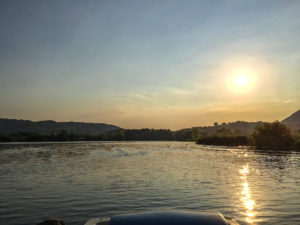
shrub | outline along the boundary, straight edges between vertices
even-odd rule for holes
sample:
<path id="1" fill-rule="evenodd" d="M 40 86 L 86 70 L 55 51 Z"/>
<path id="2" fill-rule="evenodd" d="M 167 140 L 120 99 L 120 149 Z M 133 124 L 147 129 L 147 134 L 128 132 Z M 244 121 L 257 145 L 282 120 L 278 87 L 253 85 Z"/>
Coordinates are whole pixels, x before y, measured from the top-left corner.
<path id="1" fill-rule="evenodd" d="M 300 136 L 295 136 L 294 139 L 295 139 L 294 146 L 295 150 L 300 150 Z"/>
<path id="2" fill-rule="evenodd" d="M 256 127 L 254 132 L 252 135 L 252 143 L 255 148 L 260 149 L 282 150 L 288 150 L 293 148 L 294 146 L 294 140 L 288 127 L 281 123 L 277 121 L 276 121 L 272 123 L 263 123 L 263 124 Z"/>
<path id="3" fill-rule="evenodd" d="M 213 135 L 211 136 L 205 136 L 201 138 L 197 141 L 197 144 L 211 145 L 215 145 L 232 146 L 243 146 L 248 145 L 249 141 L 247 136 L 223 136 Z"/>

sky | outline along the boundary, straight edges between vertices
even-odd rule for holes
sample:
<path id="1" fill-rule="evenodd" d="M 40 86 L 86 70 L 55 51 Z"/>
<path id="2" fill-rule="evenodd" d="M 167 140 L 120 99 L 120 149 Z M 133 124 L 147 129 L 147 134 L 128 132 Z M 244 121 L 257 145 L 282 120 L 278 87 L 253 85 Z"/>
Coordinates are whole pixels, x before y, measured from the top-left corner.
<path id="1" fill-rule="evenodd" d="M 198 126 L 211 125 L 215 122 L 246 121 L 268 121 L 281 120 L 300 109 L 300 1 L 262 0 L 209 0 L 205 1 L 161 0 L 31 0 L 24 1 L 12 0 L 0 0 L 0 117 L 5 118 L 27 119 L 35 121 L 44 120 L 98 122 L 113 124 L 125 128 L 160 128 L 177 129 Z"/>

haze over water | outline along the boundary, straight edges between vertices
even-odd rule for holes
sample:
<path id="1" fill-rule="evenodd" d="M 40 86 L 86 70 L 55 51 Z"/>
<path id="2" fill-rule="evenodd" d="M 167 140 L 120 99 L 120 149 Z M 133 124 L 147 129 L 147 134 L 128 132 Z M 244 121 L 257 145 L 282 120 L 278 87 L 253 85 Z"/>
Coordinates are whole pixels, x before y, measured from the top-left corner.
<path id="1" fill-rule="evenodd" d="M 300 224 L 300 183 L 300 153 L 272 153 L 256 152 L 241 148 L 231 148 L 208 146 L 202 146 L 187 142 L 83 142 L 79 143 L 47 143 L 25 144 L 0 144 L 0 218 L 1 224 L 9 225 L 34 224 L 48 217 L 59 217 L 69 225 L 78 225 L 93 217 L 109 216 L 122 213 L 164 209 L 203 210 L 219 211 L 238 220 L 242 224 L 251 224 L 264 225 L 268 224 L 285 225 L 295 225 Z"/>

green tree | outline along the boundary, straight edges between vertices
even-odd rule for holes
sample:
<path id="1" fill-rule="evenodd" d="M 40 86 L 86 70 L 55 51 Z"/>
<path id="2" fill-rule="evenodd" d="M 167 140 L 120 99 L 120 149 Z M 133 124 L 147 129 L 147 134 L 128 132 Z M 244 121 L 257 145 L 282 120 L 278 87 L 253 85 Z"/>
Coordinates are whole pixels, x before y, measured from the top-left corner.
<path id="1" fill-rule="evenodd" d="M 104 140 L 105 141 L 109 139 L 109 134 L 106 132 L 104 132 L 101 136 L 101 140 Z"/>
<path id="2" fill-rule="evenodd" d="M 113 137 L 114 140 L 124 140 L 125 136 L 125 131 L 122 129 L 118 129 L 115 133 Z"/>
<path id="3" fill-rule="evenodd" d="M 272 123 L 263 123 L 263 124 L 256 127 L 254 132 L 252 135 L 252 142 L 254 147 L 258 149 L 282 150 L 288 150 L 293 148 L 294 146 L 294 140 L 292 135 L 291 132 L 288 127 L 281 123 L 277 121 L 276 121 Z"/>

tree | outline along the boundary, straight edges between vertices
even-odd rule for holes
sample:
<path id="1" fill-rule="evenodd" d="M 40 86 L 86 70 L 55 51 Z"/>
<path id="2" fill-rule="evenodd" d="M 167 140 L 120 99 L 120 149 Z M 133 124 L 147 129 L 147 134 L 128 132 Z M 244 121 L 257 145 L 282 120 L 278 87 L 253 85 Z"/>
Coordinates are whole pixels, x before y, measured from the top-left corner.
<path id="1" fill-rule="evenodd" d="M 212 145 L 231 146 L 244 146 L 248 145 L 249 141 L 247 136 L 224 136 L 212 135 L 210 136 L 204 136 L 197 141 L 197 144 Z"/>
<path id="2" fill-rule="evenodd" d="M 281 150 L 287 150 L 292 149 L 294 144 L 294 140 L 288 127 L 281 123 L 277 121 L 276 121 L 272 123 L 263 123 L 263 124 L 256 127 L 254 132 L 252 135 L 252 142 L 255 148 L 260 149 Z"/>
<path id="3" fill-rule="evenodd" d="M 125 136 L 125 131 L 123 129 L 119 129 L 114 133 L 113 138 L 115 140 L 124 140 Z"/>
<path id="4" fill-rule="evenodd" d="M 11 139 L 7 134 L 1 133 L 0 134 L 0 142 L 10 142 L 11 140 Z"/>
<path id="5" fill-rule="evenodd" d="M 67 131 L 63 129 L 59 131 L 56 135 L 57 142 L 58 141 L 69 141 L 69 136 Z"/>
<path id="6" fill-rule="evenodd" d="M 197 140 L 202 136 L 203 136 L 203 132 L 198 128 L 197 127 L 193 127 L 191 130 L 191 136 L 192 140 L 196 141 Z"/>
<path id="7" fill-rule="evenodd" d="M 101 140 L 104 140 L 105 141 L 109 139 L 109 134 L 106 132 L 104 132 L 101 136 Z"/>

